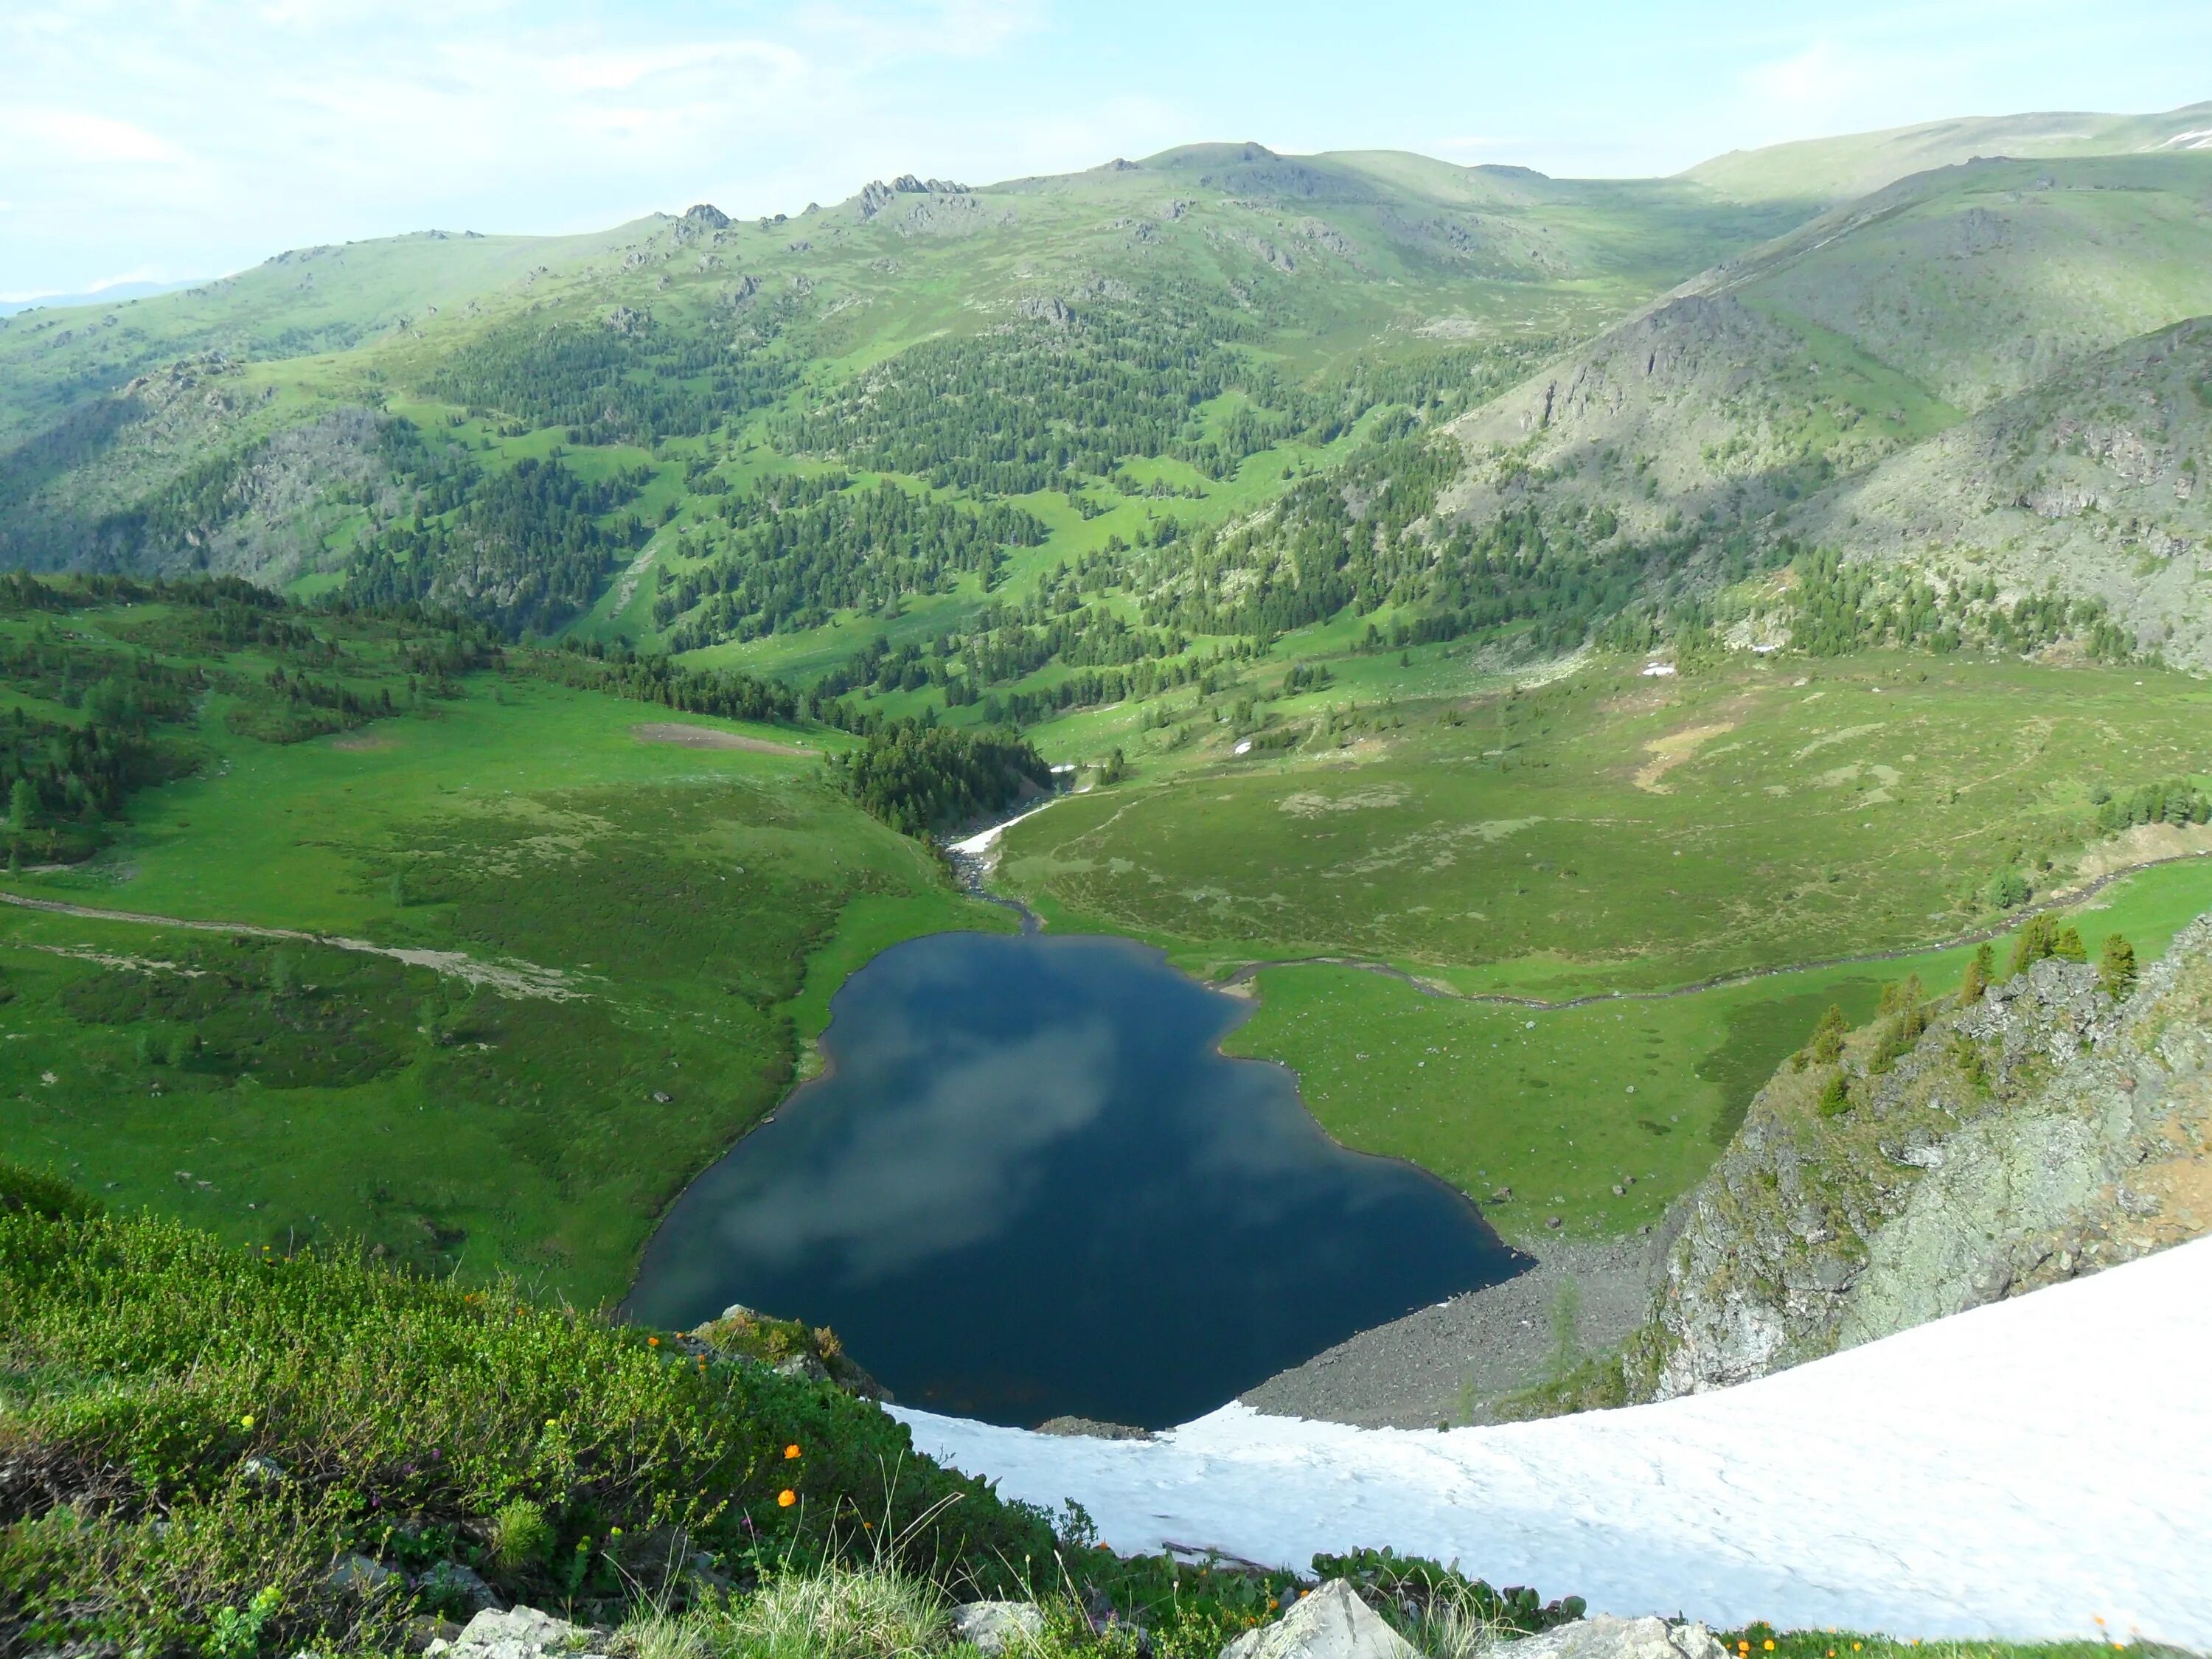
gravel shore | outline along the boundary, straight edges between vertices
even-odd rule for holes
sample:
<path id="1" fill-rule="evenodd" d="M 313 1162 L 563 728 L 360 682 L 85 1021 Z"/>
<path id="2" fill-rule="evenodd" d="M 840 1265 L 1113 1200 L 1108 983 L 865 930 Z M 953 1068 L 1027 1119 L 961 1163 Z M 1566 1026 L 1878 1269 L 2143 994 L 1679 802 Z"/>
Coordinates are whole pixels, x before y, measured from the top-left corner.
<path id="1" fill-rule="evenodd" d="M 1431 1428 L 1446 1420 L 1455 1425 L 1496 1421 L 1492 1407 L 1498 1398 L 1546 1380 L 1558 1362 L 1556 1324 L 1564 1287 L 1571 1280 L 1578 1357 L 1616 1346 L 1646 1317 L 1664 1255 L 1662 1235 L 1605 1243 L 1553 1242 L 1531 1268 L 1507 1282 L 1413 1313 L 1353 1337 L 1245 1393 L 1242 1402 L 1262 1413 L 1364 1426 Z"/>

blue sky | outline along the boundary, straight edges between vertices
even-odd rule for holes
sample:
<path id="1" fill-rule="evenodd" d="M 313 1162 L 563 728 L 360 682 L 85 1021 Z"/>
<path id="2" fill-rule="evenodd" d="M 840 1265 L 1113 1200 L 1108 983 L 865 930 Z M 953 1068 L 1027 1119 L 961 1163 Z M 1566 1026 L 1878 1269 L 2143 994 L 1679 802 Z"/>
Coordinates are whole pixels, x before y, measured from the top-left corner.
<path id="1" fill-rule="evenodd" d="M 1254 139 L 1281 150 L 1385 146 L 1587 176 L 1668 173 L 1728 149 L 1960 114 L 2056 108 L 2151 111 L 2212 98 L 2212 6 L 2201 0 L 1930 0 L 1920 5 L 1449 0 L 1227 6 L 1162 0 L 836 0 L 792 5 L 703 0 L 7 0 L 0 8 L 0 298 L 222 273 L 288 246 L 426 229 L 581 230 L 706 198 L 742 215 L 841 199 L 869 179 L 907 170 L 974 181 L 1074 168 L 1200 138 Z"/>

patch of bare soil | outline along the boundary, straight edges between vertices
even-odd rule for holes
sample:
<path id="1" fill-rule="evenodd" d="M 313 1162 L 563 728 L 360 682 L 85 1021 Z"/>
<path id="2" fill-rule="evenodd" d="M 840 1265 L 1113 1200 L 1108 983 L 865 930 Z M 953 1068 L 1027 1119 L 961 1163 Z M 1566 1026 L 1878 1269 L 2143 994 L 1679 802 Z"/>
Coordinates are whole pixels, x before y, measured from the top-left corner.
<path id="1" fill-rule="evenodd" d="M 2076 879 L 2084 884 L 2149 864 L 2212 851 L 2212 825 L 2138 824 L 2106 842 L 2092 848 L 2082 858 Z"/>
<path id="2" fill-rule="evenodd" d="M 782 744 L 719 729 L 670 722 L 642 723 L 633 727 L 633 734 L 640 742 L 671 744 L 694 749 L 733 750 L 792 757 L 811 757 L 816 751 L 797 745 Z"/>
<path id="3" fill-rule="evenodd" d="M 341 736 L 334 739 L 330 746 L 334 749 L 350 752 L 385 750 L 397 747 L 396 740 L 387 735 L 366 732 L 359 732 Z"/>
<path id="4" fill-rule="evenodd" d="M 244 923 L 169 917 L 101 908 L 0 892 L 0 902 L 27 909 L 91 920 L 301 941 L 387 957 L 489 988 L 503 997 L 568 1000 L 588 994 L 573 988 L 563 972 L 513 958 L 490 963 L 458 951 L 387 946 L 342 936 Z M 90 947 L 72 951 L 36 945 L 118 966 L 174 967 L 90 951 Z"/>
<path id="5" fill-rule="evenodd" d="M 1711 725 L 1686 729 L 1646 743 L 1644 749 L 1653 757 L 1633 775 L 1636 787 L 1650 793 L 1672 793 L 1672 786 L 1662 781 L 1669 771 L 1695 758 L 1699 749 L 1707 743 L 1735 729 L 1737 722 L 1731 720 Z"/>

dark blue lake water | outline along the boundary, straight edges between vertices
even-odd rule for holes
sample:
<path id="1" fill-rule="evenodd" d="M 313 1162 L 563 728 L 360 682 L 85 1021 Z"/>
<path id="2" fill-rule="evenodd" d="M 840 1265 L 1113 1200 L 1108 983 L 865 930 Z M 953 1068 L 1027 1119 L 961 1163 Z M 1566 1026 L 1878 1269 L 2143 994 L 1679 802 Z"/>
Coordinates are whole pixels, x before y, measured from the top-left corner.
<path id="1" fill-rule="evenodd" d="M 734 1303 L 836 1328 L 848 1351 L 907 1405 L 1024 1425 L 1065 1413 L 1157 1428 L 1191 1419 L 1362 1328 L 1516 1273 L 1522 1265 L 1459 1193 L 1412 1165 L 1350 1153 L 1330 1141 L 1304 1109 L 1287 1071 L 1221 1056 L 1215 1045 L 1247 1011 L 1170 969 L 1158 952 L 1118 939 L 949 933 L 906 942 L 876 958 L 838 993 L 823 1045 L 831 1066 L 692 1185 L 652 1240 L 627 1309 L 640 1322 L 687 1328 Z"/>

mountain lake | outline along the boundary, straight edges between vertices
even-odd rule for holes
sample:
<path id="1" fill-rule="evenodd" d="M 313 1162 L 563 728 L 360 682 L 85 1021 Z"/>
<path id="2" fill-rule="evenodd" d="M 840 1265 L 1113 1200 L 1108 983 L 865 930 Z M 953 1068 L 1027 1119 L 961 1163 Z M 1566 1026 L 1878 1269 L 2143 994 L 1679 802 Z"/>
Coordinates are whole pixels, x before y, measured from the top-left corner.
<path id="1" fill-rule="evenodd" d="M 1191 981 L 1150 948 L 1113 939 L 951 933 L 910 940 L 882 953 L 839 990 L 822 1043 L 827 1067 L 690 1187 L 650 1242 L 625 1310 L 635 1321 L 683 1329 L 734 1304 L 836 1329 L 846 1350 L 906 1405 L 1015 1425 L 1067 1415 L 1153 1428 L 1188 1420 L 1364 1328 L 1518 1273 L 1528 1261 L 1498 1240 L 1464 1195 L 1411 1164 L 1353 1153 L 1332 1142 L 1304 1109 L 1288 1071 L 1217 1051 L 1249 1006 Z"/>

